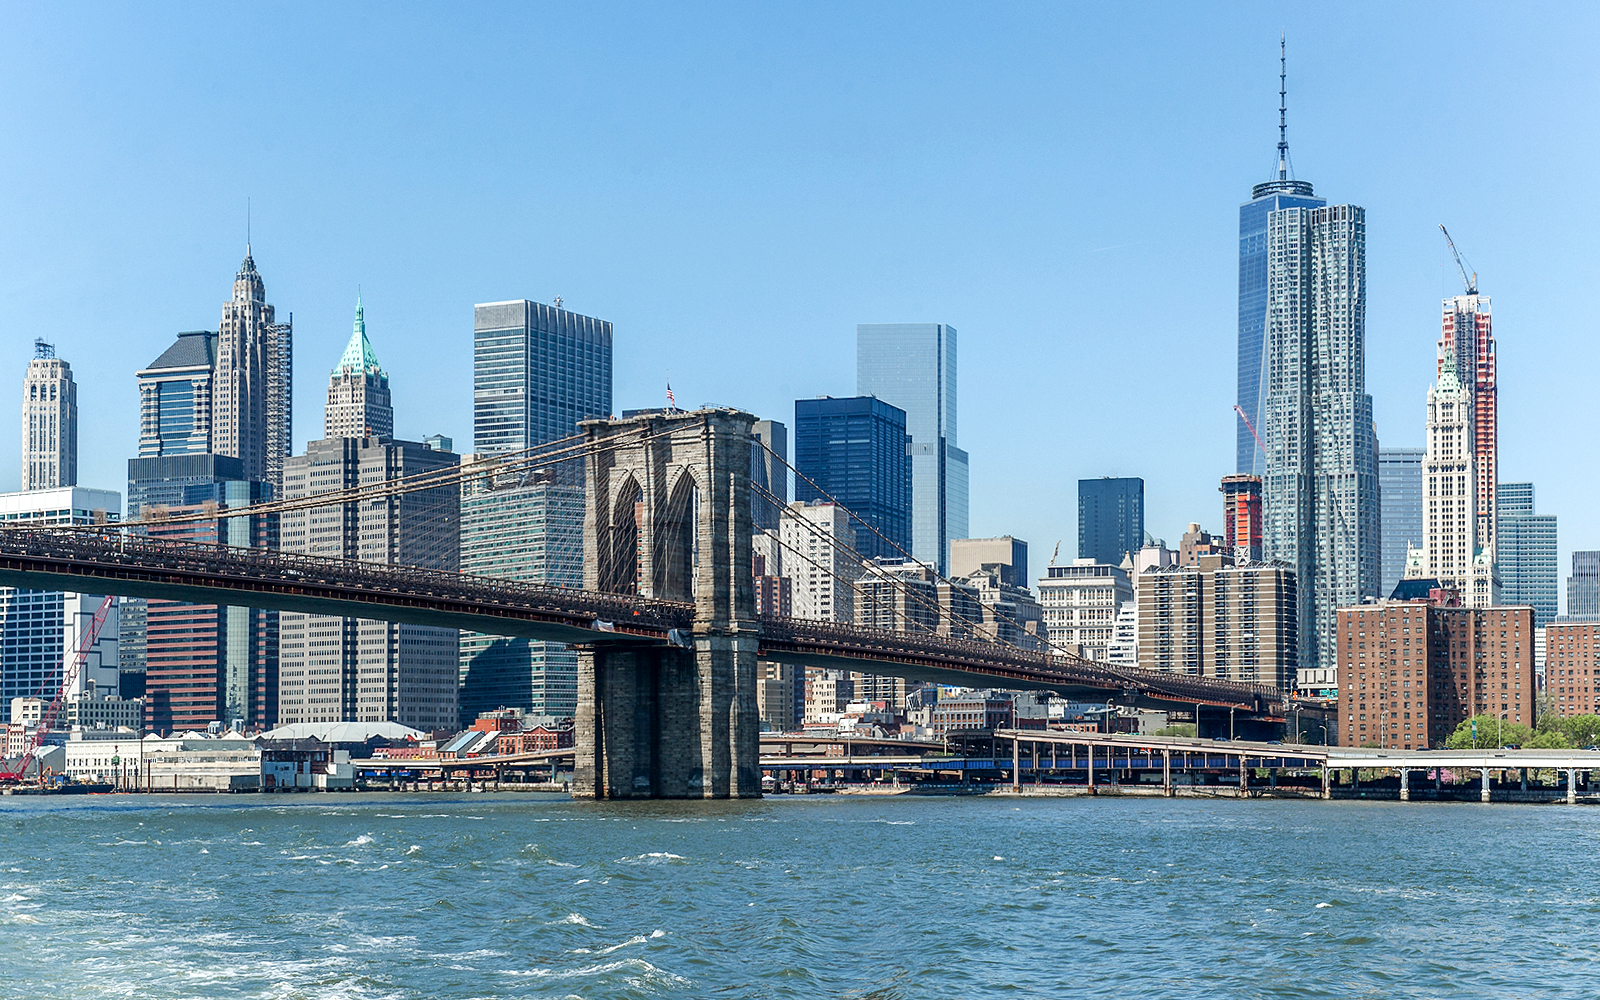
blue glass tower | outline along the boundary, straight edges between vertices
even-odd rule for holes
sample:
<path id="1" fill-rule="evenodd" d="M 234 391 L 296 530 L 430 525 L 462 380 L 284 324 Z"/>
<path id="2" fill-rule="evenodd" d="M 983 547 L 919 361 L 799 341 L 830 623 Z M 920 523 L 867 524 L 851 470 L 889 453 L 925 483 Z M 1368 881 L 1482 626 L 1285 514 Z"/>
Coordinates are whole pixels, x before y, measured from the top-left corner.
<path id="1" fill-rule="evenodd" d="M 903 558 L 903 553 L 912 551 L 912 470 L 906 412 L 879 399 L 865 397 L 805 399 L 796 401 L 795 438 L 796 469 L 806 478 L 797 478 L 796 499 L 802 502 L 825 499 L 807 478 L 883 535 L 862 529 L 856 531 L 856 547 L 864 557 Z"/>
<path id="2" fill-rule="evenodd" d="M 1264 437 L 1261 419 L 1267 392 L 1266 325 L 1268 298 L 1268 219 L 1272 212 L 1295 207 L 1314 208 L 1326 206 L 1326 199 L 1314 196 L 1311 182 L 1292 179 L 1286 136 L 1286 75 L 1282 52 L 1280 56 L 1280 133 L 1277 178 L 1253 186 L 1251 200 L 1240 206 L 1239 253 L 1238 369 L 1237 403 L 1244 416 L 1236 418 L 1236 473 L 1262 476 L 1265 471 L 1265 456 L 1257 441 L 1257 435 Z"/>
<path id="3" fill-rule="evenodd" d="M 1080 480 L 1078 484 L 1078 558 L 1093 558 L 1096 563 L 1120 565 L 1125 555 L 1139 552 L 1144 540 L 1144 484 L 1141 478 L 1108 478 Z"/>

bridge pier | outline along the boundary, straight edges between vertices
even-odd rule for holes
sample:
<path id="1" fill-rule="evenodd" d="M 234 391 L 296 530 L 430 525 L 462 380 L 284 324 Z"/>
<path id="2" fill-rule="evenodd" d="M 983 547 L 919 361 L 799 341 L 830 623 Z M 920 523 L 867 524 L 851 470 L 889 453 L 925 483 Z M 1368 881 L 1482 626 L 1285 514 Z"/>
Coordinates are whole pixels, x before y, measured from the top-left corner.
<path id="1" fill-rule="evenodd" d="M 1400 801 L 1409 801 L 1410 797 L 1409 782 L 1409 769 L 1403 767 L 1399 769 L 1400 785 Z"/>
<path id="2" fill-rule="evenodd" d="M 579 424 L 587 437 L 584 589 L 672 601 L 693 601 L 694 623 L 665 646 L 598 643 L 580 649 L 573 794 L 576 798 L 732 798 L 761 796 L 755 662 L 760 643 L 751 570 L 750 455 L 753 415 L 731 409 L 656 413 L 623 420 L 588 420 Z"/>
<path id="3" fill-rule="evenodd" d="M 1566 801 L 1568 805 L 1576 805 L 1576 768 L 1568 768 L 1566 774 L 1567 781 L 1566 796 Z"/>
<path id="4" fill-rule="evenodd" d="M 1481 786 L 1480 801 L 1486 803 L 1490 801 L 1490 787 L 1489 768 L 1483 766 L 1480 770 Z"/>

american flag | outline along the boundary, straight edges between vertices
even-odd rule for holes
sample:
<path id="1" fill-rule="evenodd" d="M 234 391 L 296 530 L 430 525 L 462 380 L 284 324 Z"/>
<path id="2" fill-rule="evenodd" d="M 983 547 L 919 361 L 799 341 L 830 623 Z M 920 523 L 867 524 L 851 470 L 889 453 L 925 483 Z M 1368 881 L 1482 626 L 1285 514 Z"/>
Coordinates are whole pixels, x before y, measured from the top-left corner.
<path id="1" fill-rule="evenodd" d="M 666 385 L 666 398 L 669 410 L 676 410 L 676 403 L 674 394 L 670 384 L 670 379 L 668 379 Z"/>

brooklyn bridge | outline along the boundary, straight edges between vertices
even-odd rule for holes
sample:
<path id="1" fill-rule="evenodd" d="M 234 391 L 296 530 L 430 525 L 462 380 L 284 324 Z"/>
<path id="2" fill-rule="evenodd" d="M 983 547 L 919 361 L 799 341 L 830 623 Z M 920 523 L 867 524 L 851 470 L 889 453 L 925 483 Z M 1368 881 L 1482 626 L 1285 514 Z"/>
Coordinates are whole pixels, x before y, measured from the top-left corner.
<path id="1" fill-rule="evenodd" d="M 917 631 L 898 631 L 755 613 L 751 500 L 765 492 L 751 481 L 752 415 L 728 408 L 584 421 L 581 438 L 561 448 L 562 460 L 580 461 L 586 500 L 583 589 L 566 589 L 441 571 L 172 540 L 108 524 L 86 529 L 11 529 L 0 532 L 0 585 L 259 608 L 424 625 L 568 644 L 580 651 L 574 792 L 580 797 L 747 798 L 761 795 L 759 726 L 755 691 L 758 661 L 831 668 L 945 684 L 1053 691 L 1067 698 L 1191 712 L 1202 731 L 1274 736 L 1297 706 L 1278 688 L 1118 666 L 1002 642 Z M 300 502 L 333 505 L 429 487 L 429 481 L 396 480 Z M 255 507 L 208 513 L 211 518 L 241 516 Z M 524 458 L 525 462 L 551 461 L 552 450 Z"/>

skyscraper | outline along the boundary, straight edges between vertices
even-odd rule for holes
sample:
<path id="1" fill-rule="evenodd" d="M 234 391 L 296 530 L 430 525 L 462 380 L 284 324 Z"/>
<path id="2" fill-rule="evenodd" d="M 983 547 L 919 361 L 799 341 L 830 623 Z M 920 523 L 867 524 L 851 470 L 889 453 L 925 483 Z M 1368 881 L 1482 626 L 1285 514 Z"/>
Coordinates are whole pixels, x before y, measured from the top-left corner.
<path id="1" fill-rule="evenodd" d="M 287 612 L 280 617 L 279 722 L 394 721 L 423 730 L 451 727 L 458 722 L 459 635 L 456 630 Z M 283 515 L 281 535 L 283 551 L 455 572 L 459 567 L 460 487 L 451 482 L 415 492 L 289 512 Z M 416 442 L 361 436 L 310 441 L 305 455 L 293 457 L 284 466 L 284 498 L 293 499 L 452 468 L 459 463 L 457 455 Z M 381 371 L 368 343 L 363 349 L 362 368 Z M 325 426 L 338 427 L 339 417 L 325 413 Z M 347 377 L 343 365 L 330 376 L 333 382 Z"/>
<path id="2" fill-rule="evenodd" d="M 1567 582 L 1567 616 L 1574 619 L 1591 620 L 1600 620 L 1600 551 L 1573 551 L 1572 556 L 1572 573 Z"/>
<path id="3" fill-rule="evenodd" d="M 1470 388 L 1459 380 L 1451 346 L 1446 345 L 1436 385 L 1427 392 L 1427 445 L 1424 463 L 1425 494 L 1425 524 L 1422 562 L 1409 575 L 1438 580 L 1444 587 L 1458 591 L 1468 606 L 1482 608 L 1497 604 L 1492 575 L 1492 550 L 1478 534 L 1481 522 L 1473 482 L 1474 401 Z"/>
<path id="4" fill-rule="evenodd" d="M 1138 552 L 1144 543 L 1144 484 L 1141 478 L 1082 479 L 1078 483 L 1078 558 L 1116 566 L 1120 565 L 1127 554 Z"/>
<path id="5" fill-rule="evenodd" d="M 233 296 L 224 306 L 217 339 L 211 406 L 212 452 L 241 459 L 246 480 L 270 482 L 276 491 L 281 488 L 284 462 L 292 452 L 292 323 L 276 324 L 274 307 L 266 302 L 264 285 L 247 244 L 247 254 L 233 284 Z"/>
<path id="6" fill-rule="evenodd" d="M 1456 379 L 1471 396 L 1472 418 L 1469 442 L 1470 483 L 1475 499 L 1475 534 L 1478 544 L 1492 554 L 1495 539 L 1496 491 L 1498 475 L 1497 433 L 1497 368 L 1496 345 L 1492 334 L 1491 298 L 1477 294 L 1476 278 L 1473 274 L 1467 294 L 1444 299 L 1442 305 L 1442 329 L 1438 353 L 1440 373 L 1453 357 Z"/>
<path id="7" fill-rule="evenodd" d="M 176 342 L 137 375 L 140 400 L 140 427 L 139 458 L 147 458 L 212 452 L 212 391 L 217 358 L 217 334 L 207 331 L 179 332 Z M 137 513 L 130 507 L 130 518 Z"/>
<path id="8" fill-rule="evenodd" d="M 752 497 L 752 517 L 754 530 L 776 530 L 783 509 L 790 499 L 790 486 L 788 429 L 781 421 L 761 420 L 753 424 L 752 465 L 752 479 L 777 497 L 777 504 L 763 497 Z"/>
<path id="9" fill-rule="evenodd" d="M 1559 593 L 1557 519 L 1555 515 L 1537 515 L 1535 508 L 1533 483 L 1501 483 L 1496 486 L 1497 517 L 1495 566 L 1500 579 L 1500 603 L 1507 605 L 1529 605 L 1535 609 L 1535 628 L 1540 629 L 1554 621 L 1559 612 Z"/>
<path id="10" fill-rule="evenodd" d="M 1240 206 L 1239 247 L 1238 371 L 1237 402 L 1242 413 L 1236 423 L 1236 473 L 1263 476 L 1267 459 L 1257 439 L 1268 393 L 1267 330 L 1269 270 L 1268 265 L 1269 219 L 1273 213 L 1292 208 L 1310 209 L 1326 206 L 1326 199 L 1314 196 L 1311 182 L 1293 179 L 1286 135 L 1286 60 L 1280 51 L 1280 134 L 1275 178 L 1252 186 L 1251 200 Z"/>
<path id="11" fill-rule="evenodd" d="M 911 526 L 913 478 L 904 411 L 879 399 L 866 396 L 796 400 L 795 435 L 796 498 L 801 502 L 828 500 L 841 504 L 869 525 L 871 529 L 856 525 L 855 538 L 858 550 L 865 558 L 903 558 L 913 547 Z"/>
<path id="12" fill-rule="evenodd" d="M 1423 447 L 1380 448 L 1378 461 L 1380 486 L 1382 567 L 1379 595 L 1385 597 L 1390 596 L 1404 575 L 1408 547 L 1423 547 L 1423 464 L 1426 452 Z"/>
<path id="13" fill-rule="evenodd" d="M 574 436 L 579 421 L 612 414 L 612 323 L 527 300 L 477 304 L 474 313 L 474 435 L 476 458 L 486 458 Z M 581 587 L 583 502 L 582 478 L 558 473 L 561 467 L 467 482 L 461 494 L 463 572 L 562 587 Z M 463 631 L 458 662 L 461 720 L 498 707 L 519 708 L 535 716 L 570 717 L 576 712 L 577 654 L 567 646 Z"/>
<path id="14" fill-rule="evenodd" d="M 393 435 L 393 414 L 387 375 L 380 366 L 366 332 L 362 302 L 358 296 L 352 336 L 330 379 L 325 410 L 325 438 L 368 437 L 390 439 Z"/>
<path id="15" fill-rule="evenodd" d="M 474 451 L 480 455 L 494 455 L 523 449 L 576 434 L 578 421 L 612 414 L 612 323 L 524 299 L 475 305 L 474 319 Z"/>
<path id="16" fill-rule="evenodd" d="M 857 394 L 876 397 L 905 411 L 912 465 L 912 554 L 917 560 L 936 567 L 941 574 L 948 572 L 949 540 L 968 536 L 968 455 L 957 446 L 957 331 L 946 324 L 858 324 Z"/>
<path id="17" fill-rule="evenodd" d="M 22 491 L 73 487 L 77 481 L 77 413 L 76 388 L 69 364 L 56 357 L 54 345 L 36 339 L 34 360 L 30 361 L 24 380 L 21 433 L 22 457 Z"/>

